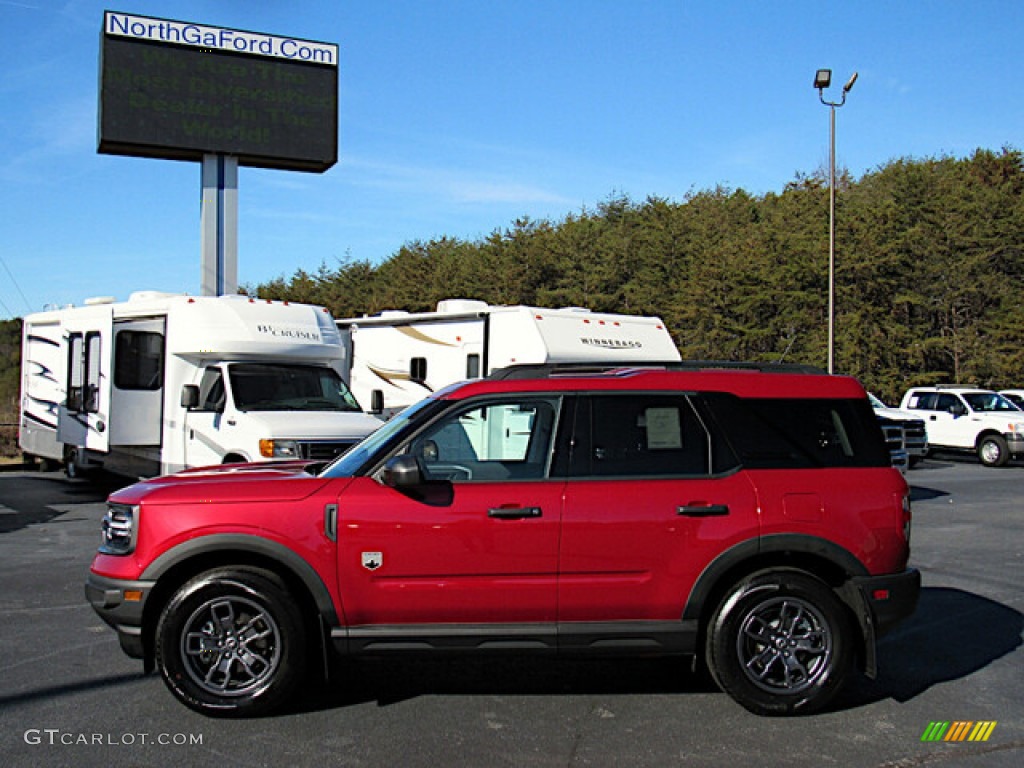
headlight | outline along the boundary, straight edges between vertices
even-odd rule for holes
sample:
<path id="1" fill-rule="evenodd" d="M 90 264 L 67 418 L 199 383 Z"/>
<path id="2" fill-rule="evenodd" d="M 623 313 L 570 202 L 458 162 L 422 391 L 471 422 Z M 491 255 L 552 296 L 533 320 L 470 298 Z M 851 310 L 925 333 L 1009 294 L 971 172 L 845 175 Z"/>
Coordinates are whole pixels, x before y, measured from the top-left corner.
<path id="1" fill-rule="evenodd" d="M 260 454 L 263 458 L 270 458 L 289 459 L 300 458 L 298 441 L 287 440 L 261 439 L 259 442 Z"/>
<path id="2" fill-rule="evenodd" d="M 137 524 L 139 507 L 121 504 L 109 503 L 106 514 L 102 522 L 100 553 L 111 555 L 126 555 L 131 553 L 135 550 Z"/>

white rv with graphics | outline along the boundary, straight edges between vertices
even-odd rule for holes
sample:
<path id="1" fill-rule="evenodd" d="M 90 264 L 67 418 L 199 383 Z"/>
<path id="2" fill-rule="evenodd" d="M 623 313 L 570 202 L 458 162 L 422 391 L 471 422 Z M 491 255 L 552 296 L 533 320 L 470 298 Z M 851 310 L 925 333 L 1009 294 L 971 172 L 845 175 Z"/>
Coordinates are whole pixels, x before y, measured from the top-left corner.
<path id="1" fill-rule="evenodd" d="M 256 300 L 241 296 L 202 297 L 138 291 L 126 303 L 105 299 L 88 300 L 85 306 L 30 314 L 24 320 L 20 445 L 27 455 L 65 464 L 69 475 L 98 466 L 119 474 L 144 477 L 209 464 L 289 458 L 330 459 L 379 427 L 381 421 L 362 412 L 343 379 L 348 366 L 334 320 L 322 307 Z"/>
<path id="2" fill-rule="evenodd" d="M 377 316 L 337 320 L 350 362 L 350 387 L 361 402 L 374 404 L 373 409 L 392 414 L 453 382 L 487 376 L 494 370 L 513 365 L 578 363 L 629 364 L 680 361 L 680 354 L 660 318 L 598 313 L 579 308 L 548 309 L 524 306 L 493 306 L 481 301 L 454 299 L 439 302 L 435 312 L 417 313 L 386 311 Z"/>

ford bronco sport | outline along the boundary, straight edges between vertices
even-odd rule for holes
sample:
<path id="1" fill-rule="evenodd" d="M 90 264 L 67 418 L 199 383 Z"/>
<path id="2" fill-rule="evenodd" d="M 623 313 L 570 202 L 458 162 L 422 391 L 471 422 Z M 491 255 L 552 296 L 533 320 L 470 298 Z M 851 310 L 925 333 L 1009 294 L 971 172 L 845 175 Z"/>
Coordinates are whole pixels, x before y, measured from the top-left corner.
<path id="1" fill-rule="evenodd" d="M 123 650 L 159 673 L 182 703 L 207 715 L 264 713 L 283 705 L 331 651 L 346 656 L 442 651 L 661 654 L 695 655 L 705 662 L 717 684 L 748 710 L 761 714 L 801 714 L 822 708 L 857 669 L 876 674 L 875 638 L 915 610 L 920 574 L 907 566 L 911 518 L 908 487 L 890 460 L 864 390 L 854 379 L 802 373 L 678 367 L 667 369 L 622 369 L 590 373 L 508 369 L 489 379 L 454 385 L 409 408 L 327 467 L 300 461 L 207 468 L 141 482 L 112 494 L 85 592 L 98 614 L 116 630 Z"/>

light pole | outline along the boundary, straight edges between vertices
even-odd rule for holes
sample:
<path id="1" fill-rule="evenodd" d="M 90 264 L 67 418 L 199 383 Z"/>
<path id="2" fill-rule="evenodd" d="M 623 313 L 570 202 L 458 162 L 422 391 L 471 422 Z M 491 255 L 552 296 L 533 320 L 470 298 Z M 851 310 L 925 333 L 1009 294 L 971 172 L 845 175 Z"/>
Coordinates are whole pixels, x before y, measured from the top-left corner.
<path id="1" fill-rule="evenodd" d="M 818 69 L 815 76 L 814 86 L 819 92 L 819 98 L 822 103 L 830 108 L 830 161 L 829 182 L 830 198 L 829 231 L 828 328 L 828 359 L 827 370 L 830 375 L 834 372 L 834 336 L 835 314 L 835 204 L 836 196 L 835 173 L 835 109 L 845 104 L 847 95 L 858 78 L 858 73 L 854 72 L 843 88 L 841 101 L 837 102 L 826 101 L 823 92 L 831 84 L 831 69 Z"/>

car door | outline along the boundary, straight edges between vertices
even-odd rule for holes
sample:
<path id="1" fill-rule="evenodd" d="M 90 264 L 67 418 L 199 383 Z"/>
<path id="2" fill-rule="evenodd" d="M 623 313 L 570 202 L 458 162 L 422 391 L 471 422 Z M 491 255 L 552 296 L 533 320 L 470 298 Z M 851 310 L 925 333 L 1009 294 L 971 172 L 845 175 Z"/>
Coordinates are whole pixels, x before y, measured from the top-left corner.
<path id="1" fill-rule="evenodd" d="M 411 636 L 429 645 L 442 645 L 464 636 L 489 636 L 498 624 L 503 637 L 553 635 L 556 616 L 558 541 L 565 481 L 552 473 L 554 434 L 563 405 L 560 397 L 519 395 L 454 405 L 394 452 L 416 456 L 425 481 L 413 491 L 401 492 L 372 477 L 355 478 L 338 499 L 338 571 L 351 642 L 400 641 Z"/>
<path id="2" fill-rule="evenodd" d="M 934 409 L 928 413 L 926 424 L 929 442 L 937 445 L 957 447 L 973 447 L 973 441 L 974 437 L 970 427 L 966 421 L 968 410 L 961 400 L 955 393 L 938 393 L 935 399 Z"/>
<path id="3" fill-rule="evenodd" d="M 631 393 L 588 397 L 581 403 L 569 480 L 567 484 L 560 551 L 559 630 L 564 636 L 587 635 L 586 624 L 600 625 L 598 635 L 614 622 L 620 623 L 617 631 L 631 631 L 630 623 L 667 622 L 667 627 L 678 626 L 686 599 L 699 575 L 713 558 L 738 541 L 758 536 L 757 504 L 752 487 L 742 472 L 714 474 L 713 438 L 687 396 L 673 393 Z"/>
<path id="4" fill-rule="evenodd" d="M 196 467 L 221 463 L 229 449 L 231 431 L 235 424 L 234 419 L 225 414 L 229 404 L 228 389 L 224 373 L 220 367 L 212 365 L 204 368 L 199 387 L 199 401 L 196 407 L 187 410 L 182 420 L 185 467 Z"/>

